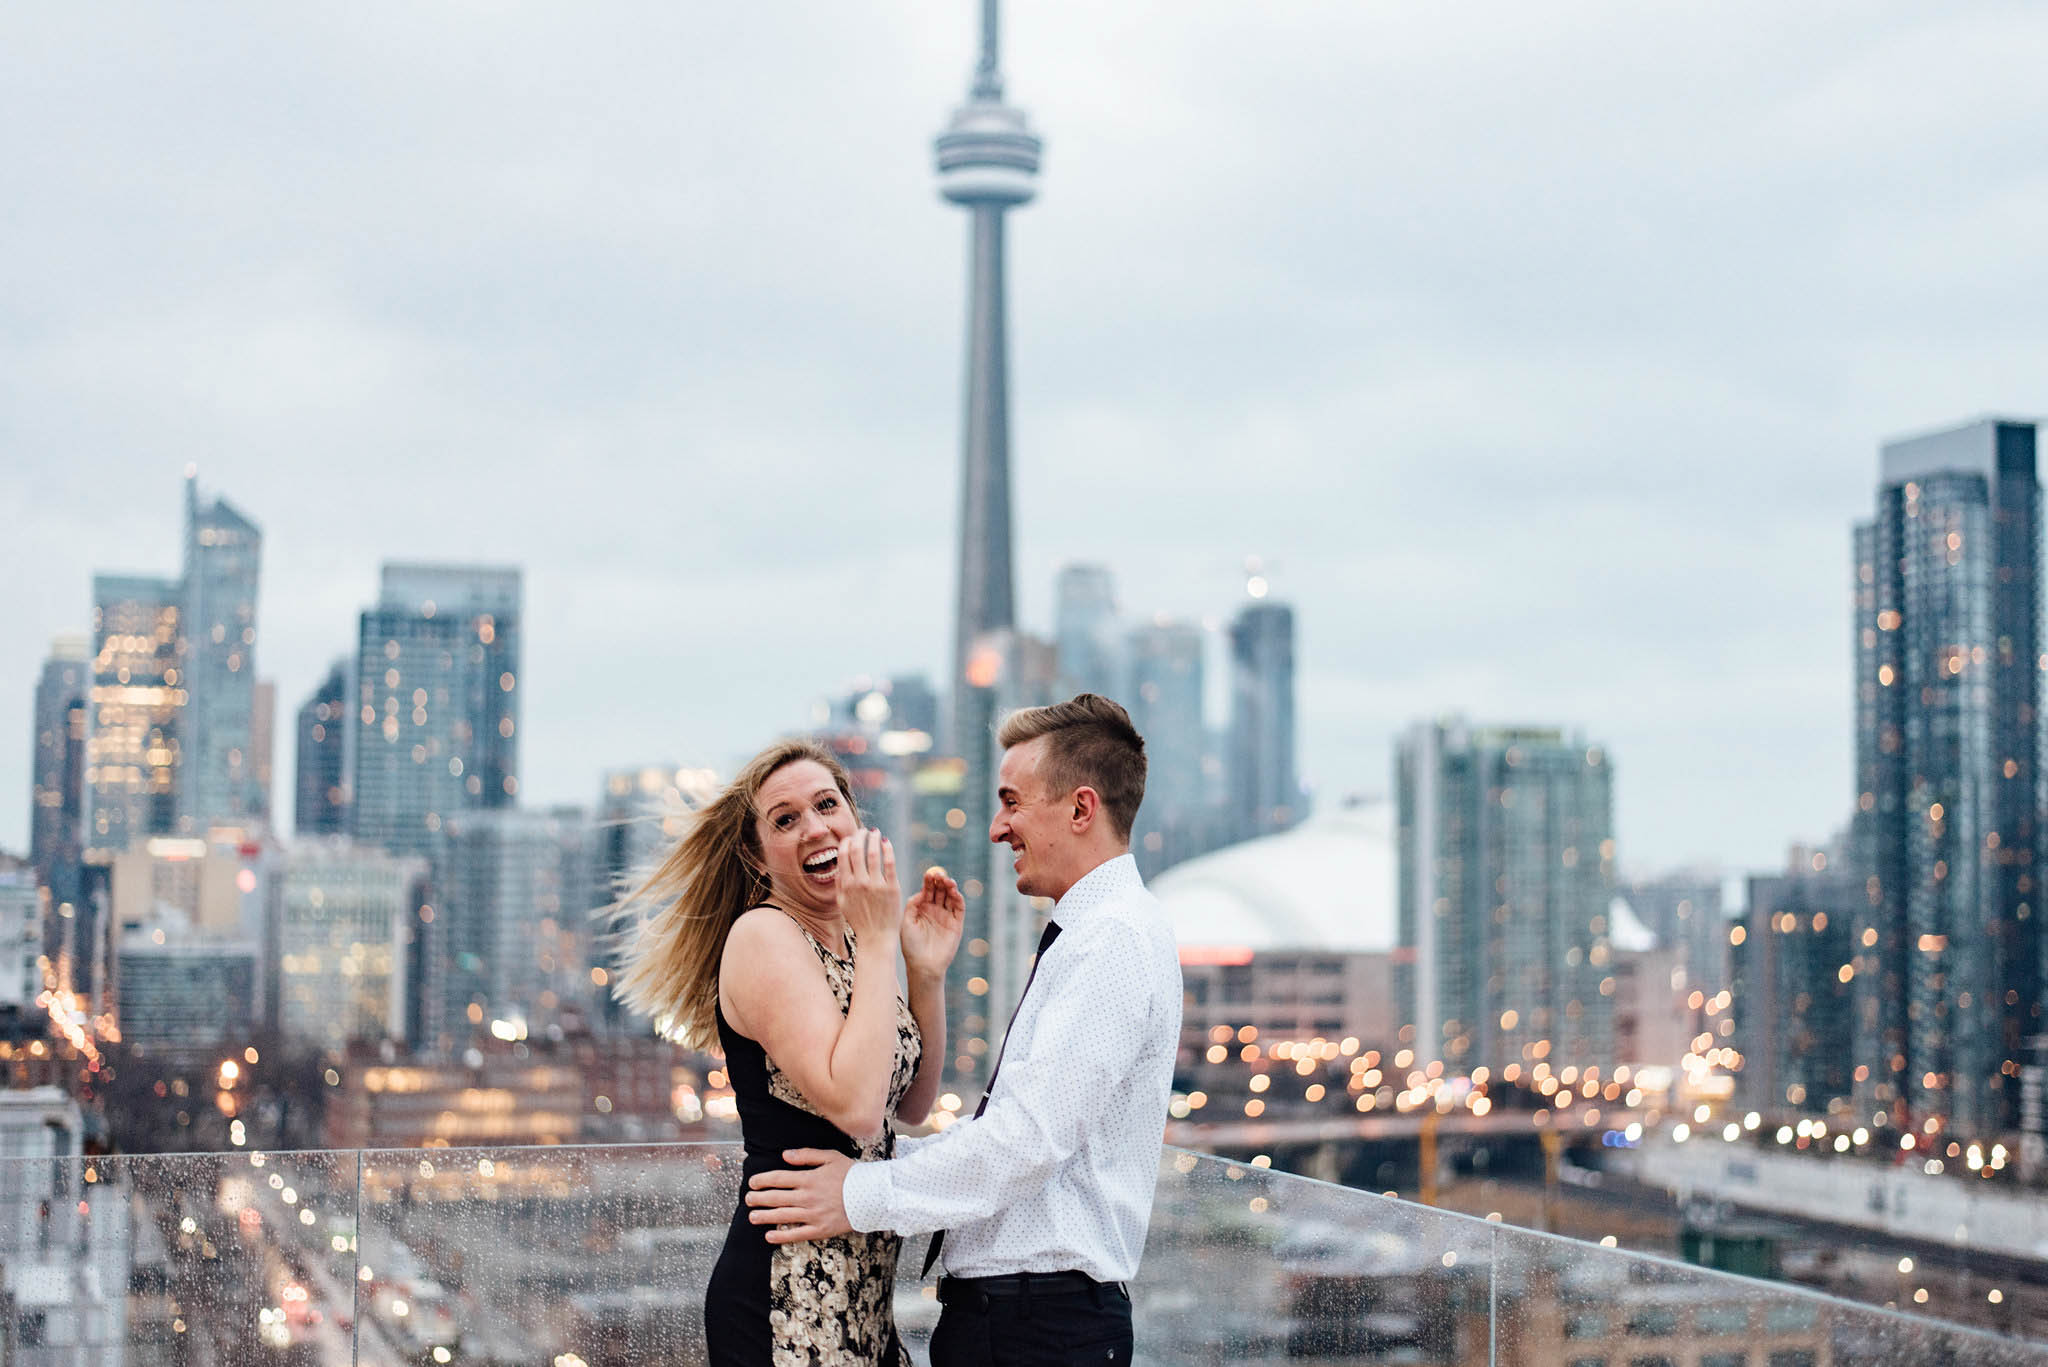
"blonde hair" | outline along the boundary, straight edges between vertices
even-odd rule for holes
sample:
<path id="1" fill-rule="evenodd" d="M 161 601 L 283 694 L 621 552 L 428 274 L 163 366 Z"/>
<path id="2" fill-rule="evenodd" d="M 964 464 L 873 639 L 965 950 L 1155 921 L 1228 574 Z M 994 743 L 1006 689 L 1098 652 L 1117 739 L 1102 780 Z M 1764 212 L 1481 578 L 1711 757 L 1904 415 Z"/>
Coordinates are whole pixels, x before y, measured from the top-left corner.
<path id="1" fill-rule="evenodd" d="M 1085 785 L 1096 792 L 1114 833 L 1120 840 L 1127 840 L 1144 795 L 1148 770 L 1144 742 L 1124 708 L 1108 698 L 1085 692 L 1065 702 L 1011 712 L 998 730 L 998 743 L 1006 750 L 1046 737 L 1041 774 L 1052 794 L 1061 797 Z"/>
<path id="2" fill-rule="evenodd" d="M 658 1031 L 694 1049 L 718 1050 L 716 1020 L 718 976 L 727 935 L 737 917 L 767 900 L 771 888 L 755 827 L 755 798 L 771 776 L 789 764 L 809 760 L 827 768 L 849 808 L 857 811 L 847 770 L 827 748 L 811 740 L 793 739 L 775 743 L 754 757 L 716 797 L 694 814 L 676 846 L 644 882 L 613 909 L 622 924 L 620 972 L 613 995 L 627 1007 L 653 1018 Z"/>

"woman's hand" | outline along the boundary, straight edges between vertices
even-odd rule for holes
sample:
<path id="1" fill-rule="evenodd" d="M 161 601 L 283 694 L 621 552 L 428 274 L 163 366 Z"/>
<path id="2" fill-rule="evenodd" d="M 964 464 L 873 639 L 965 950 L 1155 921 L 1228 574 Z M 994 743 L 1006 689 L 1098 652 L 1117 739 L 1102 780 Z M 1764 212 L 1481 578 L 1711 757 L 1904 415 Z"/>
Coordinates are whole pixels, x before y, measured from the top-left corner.
<path id="1" fill-rule="evenodd" d="M 914 975 L 942 979 L 957 950 L 964 921 L 964 900 L 955 881 L 940 868 L 927 869 L 922 886 L 904 908 L 901 926 L 902 947 L 908 970 Z"/>
<path id="2" fill-rule="evenodd" d="M 836 887 L 838 907 L 848 929 L 861 942 L 873 941 L 879 948 L 882 939 L 895 939 L 900 933 L 902 913 L 894 853 L 889 841 L 874 829 L 862 829 L 840 843 Z"/>

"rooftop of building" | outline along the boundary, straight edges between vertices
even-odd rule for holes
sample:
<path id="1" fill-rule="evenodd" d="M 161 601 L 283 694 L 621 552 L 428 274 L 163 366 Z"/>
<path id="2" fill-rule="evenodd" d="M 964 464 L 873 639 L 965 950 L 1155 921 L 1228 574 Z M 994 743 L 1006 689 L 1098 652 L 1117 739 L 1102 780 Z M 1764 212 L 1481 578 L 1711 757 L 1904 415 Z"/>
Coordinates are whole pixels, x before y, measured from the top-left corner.
<path id="1" fill-rule="evenodd" d="M 1986 415 L 1959 425 L 1903 436 L 1884 443 L 1880 453 L 1880 485 L 1887 486 L 1944 473 L 1980 473 L 1994 478 L 2000 469 L 2011 467 L 2033 473 L 2035 427 L 2031 420 Z"/>
<path id="2" fill-rule="evenodd" d="M 1182 948 L 1246 948 L 1255 951 L 1293 950 L 1326 953 L 1389 953 L 1396 944 L 1396 870 L 1392 806 L 1382 799 L 1351 803 L 1312 817 L 1293 830 L 1231 846 L 1177 865 L 1154 880 L 1153 889 L 1167 909 Z"/>

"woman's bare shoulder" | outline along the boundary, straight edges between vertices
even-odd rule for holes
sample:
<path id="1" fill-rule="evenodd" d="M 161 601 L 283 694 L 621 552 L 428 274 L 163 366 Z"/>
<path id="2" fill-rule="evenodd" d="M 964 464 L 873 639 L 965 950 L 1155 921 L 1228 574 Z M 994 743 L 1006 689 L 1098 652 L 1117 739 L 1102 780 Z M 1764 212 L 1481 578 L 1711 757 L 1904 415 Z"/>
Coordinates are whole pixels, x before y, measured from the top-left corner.
<path id="1" fill-rule="evenodd" d="M 737 918 L 728 933 L 723 958 L 726 966 L 764 959 L 779 961 L 806 949 L 806 937 L 800 926 L 786 913 L 775 906 L 764 904 L 750 909 Z"/>

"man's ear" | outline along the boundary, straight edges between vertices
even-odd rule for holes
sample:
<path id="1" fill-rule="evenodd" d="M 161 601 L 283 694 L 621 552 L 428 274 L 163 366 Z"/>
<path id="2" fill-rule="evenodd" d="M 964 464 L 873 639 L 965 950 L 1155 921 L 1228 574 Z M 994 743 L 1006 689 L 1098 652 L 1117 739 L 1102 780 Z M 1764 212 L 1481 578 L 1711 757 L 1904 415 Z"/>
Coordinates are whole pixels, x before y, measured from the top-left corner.
<path id="1" fill-rule="evenodd" d="M 1101 814 L 1101 803 L 1099 795 L 1093 788 L 1085 786 L 1074 790 L 1071 799 L 1070 826 L 1076 834 L 1084 834 Z"/>

